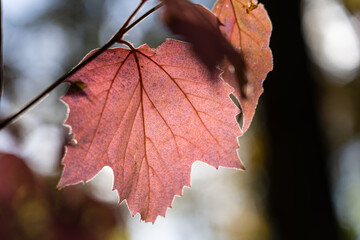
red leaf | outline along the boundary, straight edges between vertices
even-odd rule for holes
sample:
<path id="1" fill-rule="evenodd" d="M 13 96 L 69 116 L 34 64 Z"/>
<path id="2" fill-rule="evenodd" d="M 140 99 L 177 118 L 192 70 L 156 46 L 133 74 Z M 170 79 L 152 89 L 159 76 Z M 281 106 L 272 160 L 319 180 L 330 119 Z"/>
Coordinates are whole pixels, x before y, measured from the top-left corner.
<path id="1" fill-rule="evenodd" d="M 233 46 L 243 53 L 247 68 L 247 76 L 248 82 L 246 94 L 248 98 L 241 98 L 241 89 L 234 72 L 230 64 L 226 62 L 222 67 L 224 70 L 223 79 L 236 89 L 235 95 L 239 100 L 243 113 L 243 124 L 242 129 L 244 133 L 247 130 L 253 118 L 259 97 L 263 91 L 262 84 L 268 72 L 272 70 L 273 66 L 272 54 L 269 45 L 269 41 L 272 29 L 272 25 L 267 13 L 262 4 L 255 4 L 251 1 L 245 0 L 218 0 L 213 9 L 215 14 L 223 24 L 221 28 L 222 32 L 229 40 Z"/>
<path id="2" fill-rule="evenodd" d="M 143 220 L 154 222 L 158 215 L 164 216 L 175 195 L 181 195 L 183 186 L 190 186 L 190 173 L 193 162 L 199 160 L 207 163 L 217 168 L 221 165 L 225 167 L 244 168 L 237 156 L 236 150 L 238 146 L 236 138 L 241 133 L 234 118 L 238 111 L 228 96 L 234 90 L 218 77 L 219 72 L 210 75 L 208 71 L 192 54 L 189 44 L 173 40 L 168 40 L 156 50 L 144 45 L 137 49 L 131 50 L 120 48 L 106 50 L 103 54 L 87 65 L 67 81 L 85 86 L 83 90 L 84 94 L 72 94 L 64 96 L 63 100 L 68 104 L 71 110 L 66 123 L 71 126 L 78 144 L 67 147 L 67 152 L 62 162 L 65 167 L 58 187 L 90 180 L 105 166 L 111 166 L 114 172 L 114 189 L 118 190 L 120 201 L 125 199 L 132 214 L 140 213 Z"/>

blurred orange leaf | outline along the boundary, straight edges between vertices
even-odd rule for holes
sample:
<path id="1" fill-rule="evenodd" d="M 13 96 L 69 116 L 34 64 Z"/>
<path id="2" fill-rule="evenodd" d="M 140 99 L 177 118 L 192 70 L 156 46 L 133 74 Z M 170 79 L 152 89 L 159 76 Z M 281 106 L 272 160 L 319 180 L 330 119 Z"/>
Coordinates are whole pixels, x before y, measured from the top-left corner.
<path id="1" fill-rule="evenodd" d="M 238 99 L 242 109 L 243 119 L 242 131 L 245 132 L 249 127 L 255 112 L 258 100 L 263 91 L 262 84 L 268 72 L 272 70 L 273 66 L 272 54 L 269 46 L 269 42 L 272 29 L 272 25 L 267 13 L 262 4 L 258 4 L 247 0 L 218 0 L 214 6 L 213 11 L 223 25 L 221 29 L 224 34 L 235 48 L 242 52 L 245 59 L 247 77 L 248 81 L 246 93 L 248 97 L 244 99 L 241 95 L 241 86 L 231 65 L 228 61 L 221 66 L 224 71 L 223 79 L 236 89 L 235 95 Z"/>

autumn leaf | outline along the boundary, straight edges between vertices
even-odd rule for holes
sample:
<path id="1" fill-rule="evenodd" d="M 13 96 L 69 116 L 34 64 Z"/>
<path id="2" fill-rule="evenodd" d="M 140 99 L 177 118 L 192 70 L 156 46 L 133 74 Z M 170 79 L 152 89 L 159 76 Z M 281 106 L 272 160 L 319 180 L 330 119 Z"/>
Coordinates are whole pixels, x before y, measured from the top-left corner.
<path id="1" fill-rule="evenodd" d="M 247 75 L 248 83 L 246 92 L 248 97 L 244 99 L 241 95 L 241 85 L 238 81 L 235 73 L 231 64 L 227 62 L 221 66 L 225 73 L 222 75 L 223 79 L 236 89 L 235 95 L 239 100 L 243 114 L 243 120 L 242 131 L 245 132 L 249 127 L 255 112 L 258 100 L 263 91 L 262 85 L 267 73 L 273 69 L 272 54 L 269 46 L 269 42 L 272 29 L 272 25 L 267 13 L 262 4 L 258 4 L 247 0 L 219 0 L 214 6 L 213 11 L 222 23 L 221 29 L 223 33 L 229 40 L 233 46 L 243 53 L 247 69 Z"/>
<path id="2" fill-rule="evenodd" d="M 67 151 L 63 160 L 64 170 L 59 183 L 59 187 L 91 180 L 104 166 L 111 166 L 114 172 L 114 187 L 118 192 L 121 201 L 126 200 L 132 216 L 139 212 L 142 220 L 154 222 L 158 215 L 164 216 L 167 209 L 171 204 L 175 195 L 181 195 L 184 186 L 190 186 L 190 174 L 192 165 L 197 159 L 217 168 L 221 166 L 241 169 L 243 166 L 238 158 L 236 151 L 238 147 L 237 138 L 241 131 L 234 120 L 239 111 L 228 96 L 234 90 L 219 77 L 219 71 L 212 74 L 199 62 L 190 49 L 190 44 L 173 40 L 168 40 L 156 50 L 144 45 L 137 49 L 116 48 L 107 50 L 66 81 L 82 87 L 83 94 L 75 94 L 65 95 L 62 99 L 71 108 L 66 123 L 70 125 L 78 143 L 67 146 Z"/>
<path id="3" fill-rule="evenodd" d="M 220 31 L 221 22 L 219 20 L 213 13 L 201 5 L 199 4 L 195 4 L 187 0 L 162 0 L 165 4 L 164 21 L 173 33 L 180 35 L 187 41 L 193 44 L 193 50 L 199 58 L 208 68 L 211 71 L 226 58 L 231 62 L 235 69 L 236 76 L 241 84 L 240 90 L 242 91 L 247 83 L 246 74 L 246 66 L 241 52 L 237 51 Z"/>

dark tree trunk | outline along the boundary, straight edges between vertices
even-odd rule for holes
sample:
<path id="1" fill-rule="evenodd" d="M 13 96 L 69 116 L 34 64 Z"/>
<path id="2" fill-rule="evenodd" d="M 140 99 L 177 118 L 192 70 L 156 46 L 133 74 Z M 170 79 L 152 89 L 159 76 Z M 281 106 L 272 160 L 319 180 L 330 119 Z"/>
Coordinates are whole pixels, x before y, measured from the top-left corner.
<path id="1" fill-rule="evenodd" d="M 282 1 L 262 0 L 272 20 L 274 29 L 271 41 L 271 46 L 274 56 L 274 71 L 270 73 L 265 83 L 265 92 L 264 96 L 269 140 L 268 168 L 269 180 L 269 204 L 270 214 L 274 224 L 275 234 L 275 239 L 288 240 L 317 240 L 324 239 L 329 240 L 338 239 L 338 227 L 331 201 L 327 164 L 328 154 L 318 115 L 318 90 L 315 82 L 309 71 L 308 61 L 301 27 L 300 0 Z"/>

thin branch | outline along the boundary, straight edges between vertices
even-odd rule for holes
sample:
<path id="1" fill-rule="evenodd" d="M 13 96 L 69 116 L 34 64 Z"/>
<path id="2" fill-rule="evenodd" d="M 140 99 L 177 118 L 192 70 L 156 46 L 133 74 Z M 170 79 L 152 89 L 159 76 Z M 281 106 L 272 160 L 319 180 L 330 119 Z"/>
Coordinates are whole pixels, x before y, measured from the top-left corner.
<path id="1" fill-rule="evenodd" d="M 107 49 L 114 43 L 115 43 L 112 38 L 111 40 L 87 59 L 82 62 L 75 67 L 69 72 L 65 74 L 59 78 L 51 85 L 36 97 L 27 104 L 20 110 L 0 123 L 0 129 L 2 129 L 8 125 L 21 116 L 21 115 L 32 107 L 45 97 L 54 89 L 62 83 L 65 79 L 69 77 L 75 73 L 102 53 Z"/>
<path id="2" fill-rule="evenodd" d="M 140 9 L 147 0 L 142 0 L 140 4 L 138 6 L 133 12 L 123 25 L 115 35 L 119 41 L 120 40 L 121 40 L 124 34 L 124 31 L 129 24 L 132 19 Z"/>
<path id="3" fill-rule="evenodd" d="M 107 49 L 117 42 L 121 42 L 123 35 L 131 29 L 141 21 L 149 15 L 161 7 L 164 4 L 159 4 L 145 13 L 131 24 L 132 25 L 127 26 L 133 17 L 143 4 L 147 0 L 142 0 L 142 1 L 129 18 L 120 29 L 104 46 L 99 49 L 91 56 L 80 63 L 67 73 L 62 76 L 36 97 L 24 106 L 23 108 L 0 123 L 0 130 L 19 118 L 19 117 L 36 104 L 38 103 L 44 98 L 53 90 L 58 86 L 66 79 L 74 74 L 105 51 Z"/>
<path id="4" fill-rule="evenodd" d="M 127 32 L 140 22 L 144 19 L 149 15 L 151 14 L 160 8 L 165 4 L 161 3 L 157 5 L 148 11 L 143 15 L 136 20 L 130 25 L 124 29 L 123 34 L 125 34 Z"/>

